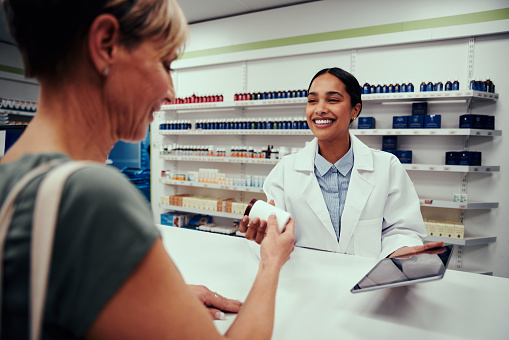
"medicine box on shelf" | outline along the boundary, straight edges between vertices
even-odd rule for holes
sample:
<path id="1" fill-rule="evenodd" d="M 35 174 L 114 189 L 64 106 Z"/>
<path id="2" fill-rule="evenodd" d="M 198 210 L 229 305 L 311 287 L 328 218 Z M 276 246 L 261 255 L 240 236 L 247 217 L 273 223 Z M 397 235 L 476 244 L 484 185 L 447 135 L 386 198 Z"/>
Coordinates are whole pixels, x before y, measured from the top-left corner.
<path id="1" fill-rule="evenodd" d="M 401 163 L 412 163 L 412 151 L 410 150 L 398 150 L 396 154 Z"/>
<path id="2" fill-rule="evenodd" d="M 427 110 L 428 104 L 427 102 L 423 102 L 421 103 L 412 103 L 412 115 L 427 115 Z"/>
<path id="3" fill-rule="evenodd" d="M 397 136 L 383 136 L 382 139 L 382 151 L 397 150 Z"/>
<path id="4" fill-rule="evenodd" d="M 441 115 L 427 115 L 425 116 L 424 117 L 424 128 L 441 128 Z"/>
<path id="5" fill-rule="evenodd" d="M 486 115 L 466 114 L 468 115 L 461 115 L 459 118 L 459 128 L 481 129 L 485 129 L 494 130 L 495 121 L 495 117 Z"/>
<path id="6" fill-rule="evenodd" d="M 374 117 L 360 117 L 358 121 L 358 129 L 374 129 L 376 125 L 376 121 Z"/>
<path id="7" fill-rule="evenodd" d="M 394 116 L 393 119 L 393 129 L 404 129 L 408 128 L 408 116 Z"/>
<path id="8" fill-rule="evenodd" d="M 419 128 L 423 128 L 424 126 L 424 116 L 422 115 L 414 115 L 407 118 L 409 119 L 408 123 L 408 128 L 413 128 L 411 129 Z"/>

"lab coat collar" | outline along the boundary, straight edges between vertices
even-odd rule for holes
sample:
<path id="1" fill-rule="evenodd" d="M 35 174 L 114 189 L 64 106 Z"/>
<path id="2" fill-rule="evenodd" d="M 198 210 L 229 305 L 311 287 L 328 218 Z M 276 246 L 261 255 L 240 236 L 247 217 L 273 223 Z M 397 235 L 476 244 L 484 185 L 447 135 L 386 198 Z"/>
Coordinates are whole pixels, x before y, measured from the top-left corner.
<path id="1" fill-rule="evenodd" d="M 350 139 L 352 146 L 355 162 L 354 166 L 359 170 L 369 171 L 373 171 L 374 167 L 373 164 L 373 160 L 370 149 L 356 137 L 350 132 Z M 314 138 L 314 139 L 300 151 L 303 157 L 297 157 L 295 164 L 295 170 L 300 171 L 314 171 L 314 158 L 318 142 L 318 138 Z"/>

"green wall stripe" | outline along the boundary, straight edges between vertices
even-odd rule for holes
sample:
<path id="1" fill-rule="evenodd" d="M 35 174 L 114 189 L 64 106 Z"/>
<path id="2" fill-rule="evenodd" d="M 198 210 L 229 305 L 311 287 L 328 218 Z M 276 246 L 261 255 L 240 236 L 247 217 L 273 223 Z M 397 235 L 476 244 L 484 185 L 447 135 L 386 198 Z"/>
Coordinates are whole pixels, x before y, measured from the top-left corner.
<path id="1" fill-rule="evenodd" d="M 20 68 L 4 65 L 0 64 L 0 71 L 17 74 L 24 75 L 24 70 Z"/>
<path id="2" fill-rule="evenodd" d="M 313 34 L 248 43 L 193 51 L 183 53 L 180 59 L 186 59 L 238 52 L 302 44 L 368 36 L 417 30 L 444 27 L 478 23 L 509 19 L 509 8 L 502 9 L 450 16 L 397 23 L 372 26 L 360 28 L 342 30 Z"/>

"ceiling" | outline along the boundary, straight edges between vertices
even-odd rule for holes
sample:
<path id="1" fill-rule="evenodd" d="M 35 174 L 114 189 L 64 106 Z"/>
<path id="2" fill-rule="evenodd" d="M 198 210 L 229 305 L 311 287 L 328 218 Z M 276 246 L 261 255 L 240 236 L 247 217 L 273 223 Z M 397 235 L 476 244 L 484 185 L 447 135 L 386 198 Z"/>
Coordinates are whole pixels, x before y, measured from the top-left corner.
<path id="1" fill-rule="evenodd" d="M 321 0 L 180 0 L 179 2 L 185 13 L 189 23 L 193 24 L 223 18 L 283 7 L 317 1 Z M 0 9 L 0 42 L 14 44 L 6 25 L 2 10 Z"/>

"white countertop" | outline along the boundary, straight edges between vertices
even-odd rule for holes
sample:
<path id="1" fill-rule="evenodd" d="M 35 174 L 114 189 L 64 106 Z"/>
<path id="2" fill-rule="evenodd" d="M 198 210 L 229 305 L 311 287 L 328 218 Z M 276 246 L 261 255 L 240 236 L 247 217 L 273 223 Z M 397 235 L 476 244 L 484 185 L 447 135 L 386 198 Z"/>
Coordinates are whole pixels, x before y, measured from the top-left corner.
<path id="1" fill-rule="evenodd" d="M 428 340 L 449 339 L 509 339 L 509 279 L 448 270 L 442 280 L 409 286 L 356 294 L 350 293 L 350 289 L 377 263 L 376 259 L 305 249 L 296 247 L 289 260 L 282 269 L 276 299 L 276 313 L 273 339 L 304 339 L 308 340 L 337 339 L 424 339 Z M 254 243 L 241 238 L 170 227 L 160 226 L 165 247 L 188 284 L 201 284 L 227 297 L 244 301 L 255 278 L 259 261 Z M 235 318 L 235 314 L 227 314 L 226 319 L 214 323 L 220 332 L 224 333 Z"/>

